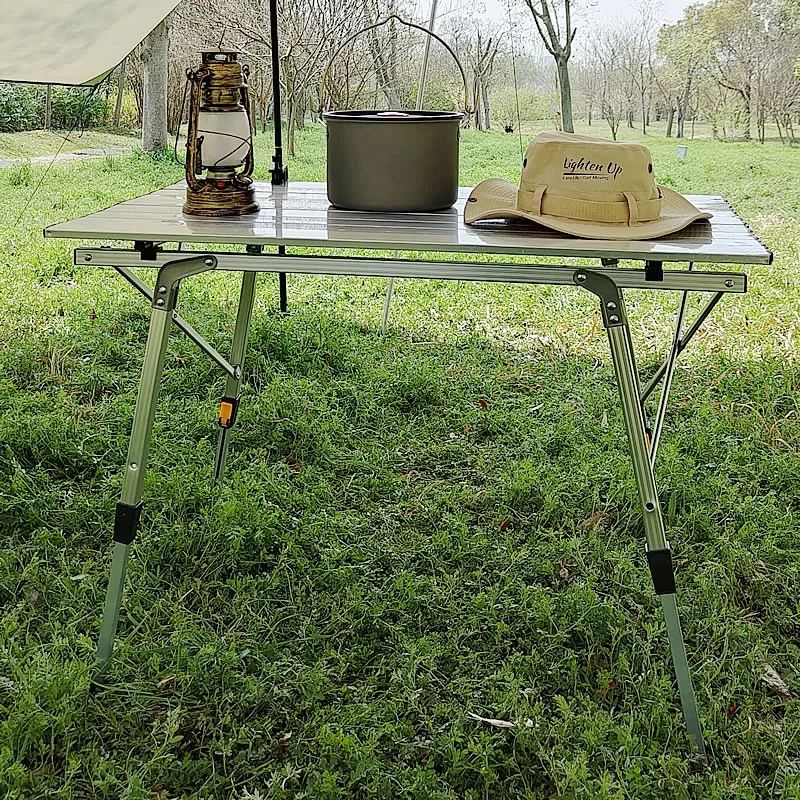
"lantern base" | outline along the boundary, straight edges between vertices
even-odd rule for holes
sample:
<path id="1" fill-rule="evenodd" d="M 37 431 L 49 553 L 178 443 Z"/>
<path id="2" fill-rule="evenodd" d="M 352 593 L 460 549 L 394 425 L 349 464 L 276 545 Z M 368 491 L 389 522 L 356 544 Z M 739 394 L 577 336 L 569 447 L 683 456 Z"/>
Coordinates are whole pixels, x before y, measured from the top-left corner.
<path id="1" fill-rule="evenodd" d="M 219 188 L 210 183 L 205 183 L 197 192 L 187 186 L 186 201 L 183 207 L 183 213 L 188 215 L 210 217 L 239 216 L 257 213 L 260 207 L 255 198 L 255 190 L 253 185 L 239 186 L 228 184 L 223 188 Z"/>

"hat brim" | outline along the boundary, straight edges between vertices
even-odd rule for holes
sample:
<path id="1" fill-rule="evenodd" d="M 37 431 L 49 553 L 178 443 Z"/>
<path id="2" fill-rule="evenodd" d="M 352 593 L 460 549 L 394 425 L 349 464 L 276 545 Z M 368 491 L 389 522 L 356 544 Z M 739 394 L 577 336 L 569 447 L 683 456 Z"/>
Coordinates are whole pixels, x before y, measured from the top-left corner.
<path id="1" fill-rule="evenodd" d="M 525 219 L 560 232 L 583 238 L 621 240 L 644 240 L 657 238 L 680 230 L 697 220 L 708 220 L 713 216 L 709 213 L 700 211 L 681 195 L 668 187 L 658 186 L 662 196 L 662 209 L 660 219 L 629 225 L 585 221 L 547 215 L 538 215 L 516 209 L 517 187 L 506 179 L 492 178 L 481 182 L 472 191 L 465 206 L 464 219 L 468 225 L 482 221 L 500 219 Z"/>

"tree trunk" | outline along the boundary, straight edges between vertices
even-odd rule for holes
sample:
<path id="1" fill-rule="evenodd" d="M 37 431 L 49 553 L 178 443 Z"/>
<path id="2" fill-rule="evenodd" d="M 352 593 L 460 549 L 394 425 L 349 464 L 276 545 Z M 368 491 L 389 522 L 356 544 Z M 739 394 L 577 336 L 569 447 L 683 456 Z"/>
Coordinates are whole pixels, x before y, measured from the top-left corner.
<path id="1" fill-rule="evenodd" d="M 751 139 L 760 139 L 759 113 L 760 107 L 759 76 L 755 70 L 750 80 L 749 103 L 749 135 Z"/>
<path id="2" fill-rule="evenodd" d="M 646 97 L 647 99 L 647 86 L 644 73 L 644 63 L 641 63 L 639 69 L 640 102 L 642 134 L 647 135 L 647 121 L 648 114 Z"/>
<path id="3" fill-rule="evenodd" d="M 484 130 L 491 130 L 490 104 L 489 95 L 484 81 L 481 78 L 481 91 L 483 104 L 484 122 Z"/>
<path id="4" fill-rule="evenodd" d="M 562 57 L 557 60 L 557 70 L 561 104 L 561 111 L 562 131 L 569 133 L 574 133 L 574 129 L 572 111 L 572 105 L 571 88 L 568 69 L 568 60 Z"/>
<path id="5" fill-rule="evenodd" d="M 665 138 L 672 138 L 672 132 L 674 117 L 674 106 L 670 105 L 667 109 L 666 125 Z"/>
<path id="6" fill-rule="evenodd" d="M 684 138 L 684 125 L 687 111 L 689 106 L 693 77 L 692 73 L 688 73 L 687 79 L 682 96 L 677 98 L 678 114 L 678 130 L 677 134 L 678 138 Z"/>
<path id="7" fill-rule="evenodd" d="M 52 127 L 52 88 L 51 84 L 47 84 L 46 89 L 45 106 L 44 129 L 49 131 Z"/>
<path id="8" fill-rule="evenodd" d="M 642 90 L 640 99 L 641 101 L 641 123 L 642 127 L 641 130 L 643 135 L 647 135 L 647 123 L 648 113 L 646 101 L 646 92 Z"/>
<path id="9" fill-rule="evenodd" d="M 388 29 L 389 35 L 389 54 L 388 75 L 391 85 L 395 90 L 398 85 L 397 60 L 397 34 L 396 21 L 392 18 L 389 23 Z M 392 17 L 397 14 L 396 0 L 390 0 L 389 7 L 389 15 Z M 401 105 L 398 97 L 397 102 L 392 108 L 400 108 Z"/>
<path id="10" fill-rule="evenodd" d="M 785 144 L 784 136 L 782 130 L 779 116 L 777 114 L 775 117 L 775 121 L 781 144 Z"/>
<path id="11" fill-rule="evenodd" d="M 117 94 L 113 119 L 113 126 L 117 128 L 120 126 L 121 113 L 122 107 L 126 76 L 126 61 L 124 58 L 120 65 L 118 79 Z"/>
<path id="12" fill-rule="evenodd" d="M 167 119 L 167 73 L 168 51 L 168 24 L 165 19 L 144 39 L 142 55 L 144 63 L 144 74 L 142 136 L 142 151 L 147 153 L 165 149 L 168 142 Z"/>

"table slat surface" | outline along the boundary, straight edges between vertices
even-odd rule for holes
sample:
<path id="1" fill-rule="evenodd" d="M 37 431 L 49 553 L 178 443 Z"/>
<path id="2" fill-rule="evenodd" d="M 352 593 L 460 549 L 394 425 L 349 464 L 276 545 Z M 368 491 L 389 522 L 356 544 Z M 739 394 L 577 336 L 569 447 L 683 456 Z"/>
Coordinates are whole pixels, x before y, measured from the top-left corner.
<path id="1" fill-rule="evenodd" d="M 181 214 L 186 185 L 180 183 L 84 217 L 47 227 L 44 234 L 49 237 L 110 240 L 259 245 L 376 250 L 426 251 L 593 258 L 601 257 L 646 260 L 765 264 L 771 262 L 772 255 L 722 197 L 686 195 L 694 205 L 715 215 L 710 222 L 696 222 L 682 231 L 654 240 L 630 242 L 580 239 L 529 224 L 517 222 L 484 223 L 479 227 L 464 225 L 463 209 L 470 190 L 462 187 L 455 208 L 435 213 L 376 213 L 345 211 L 330 207 L 324 183 L 297 183 L 276 187 L 260 181 L 255 185 L 262 210 L 256 215 L 218 219 L 191 217 Z"/>

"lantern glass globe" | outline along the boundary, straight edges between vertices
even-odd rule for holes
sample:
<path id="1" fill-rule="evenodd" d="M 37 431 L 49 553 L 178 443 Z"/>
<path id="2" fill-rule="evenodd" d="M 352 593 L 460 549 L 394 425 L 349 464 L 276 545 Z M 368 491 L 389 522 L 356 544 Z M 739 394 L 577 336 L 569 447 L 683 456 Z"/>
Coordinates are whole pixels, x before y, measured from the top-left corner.
<path id="1" fill-rule="evenodd" d="M 198 136 L 203 137 L 200 156 L 203 168 L 237 168 L 243 164 L 250 151 L 251 133 L 249 119 L 244 109 L 232 111 L 200 111 L 198 121 Z"/>

